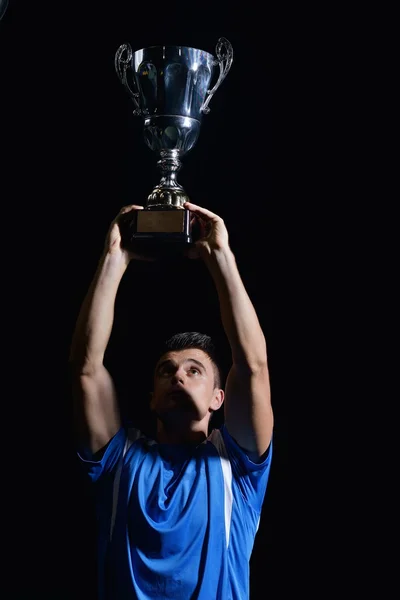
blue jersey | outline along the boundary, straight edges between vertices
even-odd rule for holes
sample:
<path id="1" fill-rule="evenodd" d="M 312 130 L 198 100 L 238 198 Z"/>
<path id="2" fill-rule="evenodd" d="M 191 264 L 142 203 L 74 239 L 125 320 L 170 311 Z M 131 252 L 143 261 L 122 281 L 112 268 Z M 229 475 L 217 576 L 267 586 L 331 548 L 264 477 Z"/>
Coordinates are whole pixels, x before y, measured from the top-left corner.
<path id="1" fill-rule="evenodd" d="M 261 511 L 269 476 L 272 454 L 272 441 L 263 462 L 253 463 L 231 436 L 224 424 L 220 429 L 214 429 L 206 440 L 195 448 L 183 445 L 161 444 L 145 436 L 137 429 L 122 428 L 111 440 L 100 461 L 89 460 L 79 453 L 81 462 L 93 484 L 97 509 L 99 600 L 249 600 L 249 562 L 259 524 Z"/>

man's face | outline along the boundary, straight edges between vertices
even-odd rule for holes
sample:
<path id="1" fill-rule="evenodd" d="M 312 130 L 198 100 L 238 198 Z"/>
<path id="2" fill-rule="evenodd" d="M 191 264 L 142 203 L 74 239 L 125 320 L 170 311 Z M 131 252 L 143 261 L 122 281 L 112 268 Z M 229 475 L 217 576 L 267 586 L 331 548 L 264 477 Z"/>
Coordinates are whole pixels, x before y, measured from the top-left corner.
<path id="1" fill-rule="evenodd" d="M 186 349 L 178 351 L 171 351 L 162 356 L 156 366 L 154 376 L 154 390 L 151 402 L 151 407 L 162 420 L 174 419 L 175 423 L 177 419 L 187 422 L 192 421 L 201 421 L 211 414 L 209 409 L 216 410 L 220 407 L 223 401 L 223 391 L 215 387 L 213 363 L 206 353 L 199 349 Z"/>

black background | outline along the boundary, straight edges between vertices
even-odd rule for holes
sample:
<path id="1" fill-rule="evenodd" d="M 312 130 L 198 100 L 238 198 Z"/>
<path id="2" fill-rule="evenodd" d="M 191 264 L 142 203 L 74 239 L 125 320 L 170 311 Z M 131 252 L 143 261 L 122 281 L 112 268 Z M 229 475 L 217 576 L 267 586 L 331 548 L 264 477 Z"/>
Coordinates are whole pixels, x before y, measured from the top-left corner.
<path id="1" fill-rule="evenodd" d="M 209 7 L 193 7 L 196 17 L 127 2 L 85 3 L 85 7 L 63 3 L 11 2 L 0 24 L 3 248 L 3 343 L 7 417 L 7 457 L 3 465 L 7 501 L 4 515 L 7 576 L 3 581 L 6 598 L 93 599 L 94 572 L 93 520 L 86 488 L 78 473 L 71 436 L 71 414 L 67 372 L 69 344 L 79 308 L 95 270 L 109 224 L 123 204 L 143 203 L 159 176 L 155 157 L 144 143 L 140 119 L 132 115 L 132 104 L 114 71 L 114 54 L 121 43 L 129 42 L 134 50 L 145 46 L 170 43 L 198 47 L 213 53 L 220 35 L 232 42 L 234 57 L 232 69 L 210 103 L 211 112 L 204 118 L 197 146 L 183 158 L 179 180 L 193 200 L 224 218 L 242 277 L 256 309 L 268 343 L 272 395 L 275 417 L 275 449 L 271 476 L 251 563 L 251 599 L 283 598 L 287 548 L 291 542 L 287 527 L 287 424 L 288 398 L 285 392 L 281 326 L 278 316 L 287 297 L 286 255 L 295 249 L 282 222 L 298 199 L 282 193 L 284 168 L 275 169 L 277 146 L 289 143 L 282 80 L 281 42 L 272 21 L 258 22 L 258 33 L 240 22 L 216 24 Z M 131 264 L 121 283 L 107 359 L 125 409 L 142 422 L 146 417 L 154 344 L 175 331 L 199 330 L 211 334 L 220 346 L 224 367 L 229 367 L 229 348 L 222 328 L 215 289 L 202 263 L 193 262 L 170 269 L 154 264 Z"/>

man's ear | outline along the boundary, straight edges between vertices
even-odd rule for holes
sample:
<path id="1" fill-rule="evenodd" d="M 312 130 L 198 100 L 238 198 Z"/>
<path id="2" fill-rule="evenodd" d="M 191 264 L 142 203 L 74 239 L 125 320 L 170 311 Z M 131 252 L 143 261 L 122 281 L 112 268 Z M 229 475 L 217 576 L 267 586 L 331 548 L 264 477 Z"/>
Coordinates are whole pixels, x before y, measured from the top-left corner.
<path id="1" fill-rule="evenodd" d="M 224 390 L 221 389 L 217 389 L 215 393 L 214 398 L 211 404 L 211 407 L 214 411 L 219 409 L 222 405 L 224 401 Z"/>

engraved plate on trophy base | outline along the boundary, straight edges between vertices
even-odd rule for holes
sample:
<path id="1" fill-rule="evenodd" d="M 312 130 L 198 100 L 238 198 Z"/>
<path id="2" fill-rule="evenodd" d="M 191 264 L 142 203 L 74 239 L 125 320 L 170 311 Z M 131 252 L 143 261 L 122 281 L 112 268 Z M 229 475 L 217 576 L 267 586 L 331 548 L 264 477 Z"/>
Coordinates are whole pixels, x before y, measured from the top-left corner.
<path id="1" fill-rule="evenodd" d="M 189 248 L 194 242 L 190 224 L 190 212 L 186 209 L 173 209 L 167 210 L 161 207 L 157 209 L 153 208 L 129 212 L 122 215 L 119 224 L 121 232 L 122 244 L 124 248 L 143 255 L 160 258 L 184 254 L 185 249 Z"/>
<path id="2" fill-rule="evenodd" d="M 137 217 L 137 225 L 136 230 L 138 235 L 152 232 L 163 233 L 184 233 L 185 229 L 185 224 L 188 220 L 187 209 L 169 210 L 152 210 L 143 210 L 138 212 Z"/>

